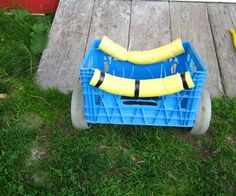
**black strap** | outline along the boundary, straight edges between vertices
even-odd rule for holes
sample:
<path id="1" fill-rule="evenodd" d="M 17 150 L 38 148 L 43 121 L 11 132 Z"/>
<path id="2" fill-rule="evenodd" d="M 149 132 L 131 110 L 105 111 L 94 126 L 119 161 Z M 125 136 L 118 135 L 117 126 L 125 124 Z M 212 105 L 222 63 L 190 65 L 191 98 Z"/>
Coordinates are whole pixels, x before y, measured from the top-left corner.
<path id="1" fill-rule="evenodd" d="M 105 73 L 104 72 L 100 72 L 100 76 L 98 81 L 96 85 L 94 86 L 98 88 L 100 87 L 100 86 L 103 82 L 105 77 Z"/>
<path id="2" fill-rule="evenodd" d="M 189 89 L 187 82 L 186 83 L 185 73 L 181 73 L 180 75 L 182 80 L 184 90 L 185 89 Z"/>
<path id="3" fill-rule="evenodd" d="M 137 97 L 139 96 L 140 80 L 135 80 L 135 89 L 134 96 Z"/>

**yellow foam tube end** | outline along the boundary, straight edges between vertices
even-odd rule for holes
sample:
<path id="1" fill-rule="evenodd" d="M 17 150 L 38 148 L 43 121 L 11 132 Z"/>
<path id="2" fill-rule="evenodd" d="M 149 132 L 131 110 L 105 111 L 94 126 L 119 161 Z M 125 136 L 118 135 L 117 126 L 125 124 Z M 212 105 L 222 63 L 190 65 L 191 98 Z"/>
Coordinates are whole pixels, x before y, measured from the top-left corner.
<path id="1" fill-rule="evenodd" d="M 121 46 L 117 44 L 110 39 L 108 37 L 104 36 L 101 41 L 98 48 L 99 49 L 115 58 L 122 61 L 127 61 L 127 50 Z"/>
<path id="2" fill-rule="evenodd" d="M 135 80 L 126 78 L 116 77 L 105 73 L 105 77 L 103 82 L 102 83 L 98 88 L 112 94 L 122 95 L 132 97 L 134 96 L 134 92 Z M 97 69 L 96 68 L 92 78 L 90 82 L 90 85 L 95 86 L 99 80 L 100 75 L 101 71 Z"/>
<path id="3" fill-rule="evenodd" d="M 189 71 L 187 71 L 186 73 L 185 71 L 185 76 L 186 82 L 189 88 L 194 88 L 195 86 L 195 85 L 192 79 Z"/>
<path id="4" fill-rule="evenodd" d="M 119 60 L 124 61 L 128 61 L 132 63 L 145 65 L 146 64 L 151 64 L 163 61 L 183 53 L 185 52 L 184 48 L 180 39 L 178 39 L 172 42 L 171 43 L 155 49 L 143 51 L 127 51 L 126 49 L 112 41 L 112 40 L 105 36 L 104 36 L 101 41 L 98 48 L 104 52 Z"/>
<path id="5" fill-rule="evenodd" d="M 139 93 L 139 97 L 149 97 L 162 96 L 170 94 L 173 94 L 178 92 L 184 90 L 183 83 L 180 74 L 176 73 L 178 74 L 173 75 L 163 78 L 140 80 Z M 133 79 L 123 78 L 110 75 L 105 73 L 105 76 L 103 81 L 99 87 L 99 89 L 103 90 L 109 93 L 123 96 L 134 97 L 135 89 L 135 80 Z M 90 85 L 95 86 L 98 82 L 101 74 L 101 70 L 95 69 L 93 76 L 90 82 Z M 190 72 L 185 72 L 185 76 L 186 82 L 189 88 L 193 88 L 194 84 L 190 75 Z"/>
<path id="6" fill-rule="evenodd" d="M 163 61 L 178 55 L 184 53 L 185 51 L 183 47 L 182 43 L 180 39 L 178 39 L 168 44 L 163 46 L 155 49 L 143 51 L 128 51 L 128 58 L 127 56 L 128 61 L 129 61 L 136 64 L 151 64 Z"/>
<path id="7" fill-rule="evenodd" d="M 99 80 L 101 71 L 97 69 L 95 69 L 94 72 L 92 79 L 90 80 L 90 84 L 91 86 L 95 86 Z"/>
<path id="8" fill-rule="evenodd" d="M 235 28 L 230 28 L 229 31 L 231 34 L 233 42 L 234 47 L 236 50 L 236 33 L 234 29 Z"/>

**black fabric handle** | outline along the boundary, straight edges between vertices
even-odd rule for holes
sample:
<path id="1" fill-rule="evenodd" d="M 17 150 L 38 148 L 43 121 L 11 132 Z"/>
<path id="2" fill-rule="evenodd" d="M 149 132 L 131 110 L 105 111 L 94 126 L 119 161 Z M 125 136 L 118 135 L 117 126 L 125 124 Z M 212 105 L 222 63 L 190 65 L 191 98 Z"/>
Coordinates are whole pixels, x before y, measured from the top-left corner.
<path id="1" fill-rule="evenodd" d="M 137 97 L 139 96 L 140 80 L 135 80 L 135 89 L 134 96 Z"/>
<path id="2" fill-rule="evenodd" d="M 98 88 L 100 87 L 100 86 L 103 82 L 105 78 L 105 73 L 104 72 L 100 72 L 100 76 L 98 81 L 96 85 L 94 86 Z"/>
<path id="3" fill-rule="evenodd" d="M 182 80 L 184 90 L 185 89 L 189 89 L 187 82 L 186 83 L 185 73 L 181 73 L 180 75 Z"/>

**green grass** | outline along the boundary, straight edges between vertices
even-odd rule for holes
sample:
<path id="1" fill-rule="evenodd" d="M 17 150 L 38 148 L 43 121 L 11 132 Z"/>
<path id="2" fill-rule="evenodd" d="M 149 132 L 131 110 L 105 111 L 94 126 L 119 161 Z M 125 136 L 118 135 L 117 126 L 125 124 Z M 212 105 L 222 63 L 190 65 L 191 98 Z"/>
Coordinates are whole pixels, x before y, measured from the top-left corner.
<path id="1" fill-rule="evenodd" d="M 40 55 L 34 54 L 30 47 L 30 32 L 28 36 L 29 44 L 21 39 L 20 35 L 13 35 L 13 30 L 9 29 L 7 34 L 12 35 L 0 46 L 0 50 L 11 59 L 10 66 L 5 66 L 6 60 L 0 61 L 0 93 L 8 93 L 7 99 L 0 99 L 0 195 L 33 195 L 37 194 L 46 195 L 83 195 L 87 194 L 104 195 L 231 195 L 235 194 L 236 185 L 235 158 L 236 137 L 235 133 L 236 123 L 236 100 L 224 96 L 213 100 L 213 113 L 211 125 L 208 133 L 198 137 L 190 135 L 183 130 L 170 128 L 131 126 L 93 125 L 90 131 L 81 131 L 73 128 L 70 119 L 70 101 L 71 95 L 64 95 L 55 90 L 42 90 L 34 83 L 34 75 Z M 6 43 L 13 41 L 25 43 L 26 49 L 14 49 Z M 39 20 L 31 16 L 23 20 L 31 27 Z M 6 32 L 0 32 L 0 37 L 6 36 Z M 20 70 L 16 70 L 16 61 L 21 68 Z"/>

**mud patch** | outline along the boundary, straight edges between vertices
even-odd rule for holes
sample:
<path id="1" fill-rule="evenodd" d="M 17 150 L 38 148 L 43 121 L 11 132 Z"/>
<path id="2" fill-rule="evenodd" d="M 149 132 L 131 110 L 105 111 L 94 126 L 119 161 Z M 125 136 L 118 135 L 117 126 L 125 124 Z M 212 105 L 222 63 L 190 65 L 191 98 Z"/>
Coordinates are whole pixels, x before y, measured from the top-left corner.
<path id="1" fill-rule="evenodd" d="M 191 135 L 187 129 L 179 128 L 174 128 L 173 132 L 172 132 L 174 136 L 175 136 L 181 139 L 182 141 L 183 142 L 188 144 L 194 147 L 197 147 L 198 146 L 197 137 L 193 135 Z"/>
<path id="2" fill-rule="evenodd" d="M 39 138 L 33 143 L 29 153 L 29 155 L 25 162 L 25 165 L 31 172 L 24 176 L 25 183 L 28 184 L 46 185 L 48 180 L 48 174 L 45 172 L 43 172 L 40 166 L 41 162 L 47 155 L 47 150 L 46 145 L 47 139 L 46 141 L 46 136 L 42 136 Z"/>
<path id="3" fill-rule="evenodd" d="M 47 183 L 48 181 L 48 177 L 47 173 L 43 172 L 38 172 L 40 173 L 28 174 L 24 176 L 25 183 L 30 185 L 31 184 L 35 184 L 42 185 Z"/>
<path id="4" fill-rule="evenodd" d="M 203 158 L 207 158 L 212 156 L 213 152 L 212 149 L 208 148 L 202 148 L 200 151 L 200 153 Z"/>
<path id="5" fill-rule="evenodd" d="M 45 148 L 41 147 L 33 147 L 31 150 L 31 160 L 34 161 L 42 159 L 46 154 L 46 152 Z"/>
<path id="6" fill-rule="evenodd" d="M 72 126 L 71 122 L 68 123 L 65 119 L 66 117 L 62 115 L 61 115 L 57 117 L 57 120 L 55 124 L 55 127 L 62 131 L 62 132 L 66 134 L 66 133 L 70 133 L 71 128 Z"/>
<path id="7" fill-rule="evenodd" d="M 97 147 L 97 151 L 100 152 L 105 152 L 111 147 L 104 145 L 100 145 L 98 146 Z"/>
<path id="8" fill-rule="evenodd" d="M 41 160 L 46 157 L 47 153 L 47 150 L 45 146 L 46 146 L 46 137 L 44 137 L 46 136 L 42 137 L 37 141 L 34 143 L 30 150 L 30 155 L 26 161 L 26 166 L 30 166 L 36 164 L 37 162 L 37 161 Z"/>
<path id="9" fill-rule="evenodd" d="M 234 136 L 228 136 L 227 139 L 228 143 L 231 145 L 235 146 L 236 148 L 236 137 Z"/>
<path id="10" fill-rule="evenodd" d="M 137 165 L 144 163 L 145 163 L 145 161 L 140 159 L 140 158 L 136 156 L 132 156 L 131 159 L 134 164 Z"/>

